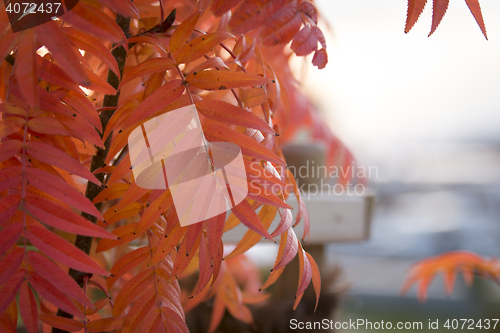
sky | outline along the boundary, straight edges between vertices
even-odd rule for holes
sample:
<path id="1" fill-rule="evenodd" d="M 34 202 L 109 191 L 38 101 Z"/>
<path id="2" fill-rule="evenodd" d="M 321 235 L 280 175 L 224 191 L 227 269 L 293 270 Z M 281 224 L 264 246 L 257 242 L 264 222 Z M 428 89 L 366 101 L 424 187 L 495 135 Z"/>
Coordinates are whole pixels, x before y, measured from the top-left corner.
<path id="1" fill-rule="evenodd" d="M 500 0 L 480 0 L 489 40 L 485 40 L 464 0 L 450 1 L 448 11 L 437 30 L 431 37 L 427 37 L 431 27 L 432 1 L 428 3 L 419 20 L 409 34 L 404 33 L 406 14 L 406 0 L 315 0 L 316 5 L 333 30 L 327 36 L 329 63 L 325 69 L 308 68 L 303 84 L 325 113 L 327 121 L 337 135 L 354 149 L 367 150 L 374 145 L 397 141 L 426 141 L 494 139 L 500 136 L 500 11 Z"/>

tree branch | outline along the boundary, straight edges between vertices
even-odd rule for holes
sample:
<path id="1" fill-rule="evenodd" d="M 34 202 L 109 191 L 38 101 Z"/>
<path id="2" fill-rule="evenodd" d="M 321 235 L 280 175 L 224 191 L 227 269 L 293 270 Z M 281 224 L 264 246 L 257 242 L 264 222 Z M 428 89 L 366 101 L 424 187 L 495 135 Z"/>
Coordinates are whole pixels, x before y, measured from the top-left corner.
<path id="1" fill-rule="evenodd" d="M 111 140 L 111 136 L 109 136 L 104 144 L 106 148 L 102 149 L 98 148 L 97 154 L 92 157 L 90 171 L 92 172 L 103 166 L 110 148 Z M 121 78 L 123 76 L 123 72 L 127 55 L 127 51 L 121 46 L 112 49 L 112 53 L 118 64 Z M 75 246 L 88 254 L 90 253 L 93 237 L 77 235 L 75 242 Z M 85 196 L 91 201 L 104 189 L 102 187 L 88 181 Z M 117 91 L 116 95 L 105 95 L 102 107 L 117 107 L 120 94 L 120 91 Z M 84 278 L 90 274 L 72 269 L 69 269 L 69 275 L 81 286 L 83 286 Z M 116 22 L 127 35 L 129 31 L 130 19 L 117 14 L 116 18 Z M 120 80 L 113 71 L 108 70 L 107 82 L 117 90 Z M 101 112 L 100 117 L 103 133 L 114 111 L 109 112 Z M 97 218 L 86 213 L 81 215 L 93 223 L 97 223 Z M 56 315 L 72 319 L 71 315 L 59 309 Z M 99 181 L 103 182 L 105 174 L 101 172 L 95 176 Z M 66 331 L 55 328 L 53 328 L 52 333 L 61 333 Z M 95 207 L 99 210 L 102 203 L 98 203 Z"/>

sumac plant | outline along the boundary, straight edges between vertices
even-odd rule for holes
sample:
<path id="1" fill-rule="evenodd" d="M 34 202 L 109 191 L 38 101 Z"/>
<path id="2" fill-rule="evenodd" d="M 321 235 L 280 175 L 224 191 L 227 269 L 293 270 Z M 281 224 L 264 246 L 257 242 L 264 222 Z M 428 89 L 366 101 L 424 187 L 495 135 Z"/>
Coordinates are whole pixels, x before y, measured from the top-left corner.
<path id="1" fill-rule="evenodd" d="M 300 269 L 295 308 L 310 283 L 319 297 L 321 283 L 318 268 L 313 258 L 302 247 L 300 240 L 308 237 L 309 221 L 295 181 L 288 170 L 280 147 L 279 136 L 301 121 L 316 125 L 316 136 L 332 142 L 328 160 L 351 164 L 351 155 L 318 119 L 288 65 L 290 57 L 311 55 L 314 66 L 322 68 L 327 64 L 326 42 L 318 25 L 318 12 L 313 3 L 305 0 L 206 0 L 196 1 L 154 0 L 82 0 L 69 12 L 46 23 L 15 33 L 10 28 L 5 9 L 1 8 L 0 67 L 0 196 L 0 331 L 15 333 L 19 316 L 30 333 L 45 331 L 124 332 L 188 332 L 184 313 L 201 303 L 211 300 L 212 310 L 209 332 L 215 332 L 225 312 L 242 321 L 251 324 L 253 317 L 247 305 L 267 300 L 266 288 L 275 282 L 292 259 L 298 255 Z M 170 190 L 147 190 L 136 185 L 132 172 L 127 140 L 131 132 L 145 121 L 190 104 L 195 104 L 207 141 L 236 143 L 241 149 L 249 181 L 254 183 L 245 199 L 229 212 L 185 227 L 180 226 Z M 263 237 L 275 241 L 279 247 L 274 267 L 266 282 L 248 281 L 250 267 L 244 253 Z M 246 234 L 232 250 L 224 254 L 223 233 L 241 223 L 248 227 Z M 286 202 L 288 195 L 296 195 L 301 205 L 294 221 Z M 198 278 L 193 289 L 180 288 L 179 279 L 195 273 Z M 292 228 L 303 220 L 304 232 L 298 238 Z M 276 229 L 267 231 L 278 214 L 281 221 Z"/>

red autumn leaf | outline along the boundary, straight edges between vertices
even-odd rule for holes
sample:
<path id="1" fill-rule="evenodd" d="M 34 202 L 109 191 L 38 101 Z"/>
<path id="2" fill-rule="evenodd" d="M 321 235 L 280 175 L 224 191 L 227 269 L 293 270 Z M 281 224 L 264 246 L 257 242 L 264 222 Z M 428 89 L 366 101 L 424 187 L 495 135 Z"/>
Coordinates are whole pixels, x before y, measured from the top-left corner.
<path id="1" fill-rule="evenodd" d="M 208 90 L 221 90 L 256 85 L 262 85 L 274 82 L 270 79 L 257 75 L 240 72 L 221 71 L 213 70 L 206 70 L 201 72 L 187 76 L 186 81 L 190 84 L 201 89 Z"/>
<path id="2" fill-rule="evenodd" d="M 22 141 L 16 140 L 6 140 L 8 141 L 1 142 L 0 145 L 0 162 L 2 162 L 7 159 L 11 157 L 15 154 L 19 152 L 23 145 Z"/>
<path id="3" fill-rule="evenodd" d="M 223 41 L 229 38 L 234 37 L 231 33 L 222 31 L 216 31 L 218 32 L 209 33 L 198 37 L 188 42 L 180 48 L 176 56 L 176 60 L 177 64 L 188 63 L 198 59 L 208 52 L 214 47 Z"/>
<path id="4" fill-rule="evenodd" d="M 0 138 L 2 138 L 16 132 L 25 125 L 25 119 L 17 117 L 12 117 L 1 120 L 0 121 Z"/>
<path id="5" fill-rule="evenodd" d="M 276 154 L 266 148 L 262 145 L 251 138 L 239 132 L 230 129 L 224 126 L 213 124 L 211 124 L 203 128 L 207 140 L 215 142 L 232 142 L 239 145 L 244 155 L 253 157 L 283 165 L 285 164 Z"/>
<path id="6" fill-rule="evenodd" d="M 3 295 L 0 299 L 0 314 L 3 314 L 15 299 L 16 296 L 24 280 L 25 276 L 25 270 L 18 270 L 0 289 L 0 295 Z"/>
<path id="7" fill-rule="evenodd" d="M 281 43 L 288 43 L 299 30 L 302 24 L 302 20 L 298 10 L 297 1 L 293 0 L 274 13 L 271 18 L 266 21 L 266 26 L 261 30 L 260 37 L 263 38 L 262 43 L 265 45 L 275 45 Z"/>
<path id="8" fill-rule="evenodd" d="M 62 99 L 63 102 L 67 104 L 71 107 L 82 116 L 100 132 L 102 132 L 102 125 L 97 112 L 91 102 L 84 96 L 80 93 L 74 91 L 70 91 L 66 93 Z"/>
<path id="9" fill-rule="evenodd" d="M 275 134 L 266 122 L 246 110 L 223 101 L 215 100 L 205 99 L 195 103 L 197 110 L 207 118 L 221 122 L 245 127 L 254 128 L 266 133 Z"/>
<path id="10" fill-rule="evenodd" d="M 28 285 L 27 281 L 24 281 L 20 288 L 19 297 L 19 308 L 22 320 L 26 328 L 29 333 L 34 333 L 38 332 L 38 309 L 37 302 L 34 295 L 32 290 Z"/>
<path id="11" fill-rule="evenodd" d="M 441 21 L 447 10 L 449 2 L 449 0 L 433 0 L 433 10 L 432 21 L 431 30 L 429 34 L 429 36 L 430 36 L 434 33 Z"/>
<path id="12" fill-rule="evenodd" d="M 157 36 L 151 35 L 143 35 L 141 36 L 136 36 L 128 39 L 129 44 L 130 43 L 141 43 L 150 44 L 156 46 L 163 56 L 168 56 L 169 53 L 166 48 L 165 44 L 156 37 Z"/>
<path id="13" fill-rule="evenodd" d="M 56 204 L 49 200 L 35 196 L 27 196 L 24 201 L 25 206 L 32 216 L 46 224 L 70 233 L 103 238 L 116 239 L 116 237 L 95 224 L 68 209 Z"/>
<path id="14" fill-rule="evenodd" d="M 89 5 L 79 2 L 74 8 L 65 14 L 64 20 L 83 32 L 89 33 L 98 38 L 102 38 L 117 43 L 121 42 L 121 43 L 125 44 L 126 38 L 120 27 L 116 24 L 115 20 L 103 12 Z"/>
<path id="15" fill-rule="evenodd" d="M 83 315 L 76 305 L 70 301 L 70 299 L 60 291 L 58 287 L 54 286 L 51 282 L 48 281 L 36 272 L 31 272 L 28 276 L 28 282 L 33 288 L 36 292 L 50 303 L 67 312 L 79 318 L 83 318 Z"/>
<path id="16" fill-rule="evenodd" d="M 281 214 L 281 218 L 279 223 L 275 230 L 270 234 L 274 237 L 283 233 L 291 227 L 293 220 L 292 214 L 290 209 L 283 209 Z"/>
<path id="17" fill-rule="evenodd" d="M 37 79 L 35 74 L 36 70 L 35 68 L 36 44 L 35 33 L 32 31 L 28 31 L 21 41 L 16 52 L 17 62 L 15 74 L 23 96 L 27 102 L 29 104 L 34 107 L 38 106 L 37 83 Z"/>
<path id="18" fill-rule="evenodd" d="M 291 49 L 295 52 L 297 56 L 304 56 L 309 54 L 312 52 L 317 50 L 318 38 L 317 40 L 316 34 L 313 33 L 313 28 L 309 25 L 305 25 L 295 36 L 291 45 Z"/>
<path id="19" fill-rule="evenodd" d="M 105 251 L 111 249 L 120 245 L 128 243 L 140 237 L 140 234 L 136 233 L 135 231 L 138 223 L 136 222 L 134 223 L 126 224 L 114 229 L 112 233 L 118 237 L 118 239 L 101 239 L 98 244 L 96 248 L 97 253 Z"/>
<path id="20" fill-rule="evenodd" d="M 27 256 L 30 264 L 40 276 L 49 281 L 57 281 L 57 287 L 65 294 L 80 302 L 90 308 L 94 307 L 91 301 L 87 297 L 75 281 L 61 268 L 59 266 L 43 255 L 35 251 L 28 251 Z"/>
<path id="21" fill-rule="evenodd" d="M 328 61 L 327 53 L 325 49 L 324 48 L 318 49 L 320 50 L 315 51 L 312 62 L 314 66 L 317 66 L 319 70 L 320 69 L 323 69 L 326 65 Z"/>
<path id="22" fill-rule="evenodd" d="M 407 13 L 407 18 L 405 28 L 405 33 L 408 33 L 412 28 L 417 21 L 421 14 L 426 4 L 427 0 L 408 0 Z"/>
<path id="23" fill-rule="evenodd" d="M 465 0 L 467 5 L 475 19 L 481 30 L 486 39 L 488 39 L 484 22 L 479 2 L 478 0 Z"/>
<path id="24" fill-rule="evenodd" d="M 109 120 L 103 135 L 103 140 L 105 141 L 111 133 L 112 131 L 116 130 L 121 129 L 121 127 L 132 112 L 134 112 L 137 107 L 140 103 L 135 100 L 129 100 L 120 106 L 114 113 Z"/>
<path id="25" fill-rule="evenodd" d="M 52 146 L 42 142 L 32 141 L 26 142 L 26 152 L 32 157 L 38 160 L 62 169 L 89 180 L 94 183 L 100 185 L 99 180 L 87 169 L 77 161 L 62 151 Z"/>
<path id="26" fill-rule="evenodd" d="M 0 286 L 2 285 L 11 278 L 13 274 L 17 271 L 21 264 L 24 258 L 24 250 L 19 247 L 11 251 L 7 254 L 3 256 L 0 262 Z"/>
<path id="27" fill-rule="evenodd" d="M 62 33 L 57 25 L 53 20 L 35 28 L 36 34 L 38 41 L 46 46 L 50 51 L 53 58 L 65 71 L 73 79 L 80 84 L 85 86 L 90 81 L 81 62 L 81 56 L 77 49 L 73 47 L 71 42 L 67 36 Z"/>
<path id="28" fill-rule="evenodd" d="M 318 22 L 318 12 L 316 8 L 312 2 L 305 0 L 299 4 L 299 11 L 306 15 L 313 20 L 313 21 L 316 25 Z"/>
<path id="29" fill-rule="evenodd" d="M 40 320 L 46 324 L 52 327 L 58 328 L 58 329 L 70 332 L 76 332 L 80 331 L 84 328 L 84 324 L 77 320 L 49 314 L 41 313 L 40 316 Z"/>
<path id="30" fill-rule="evenodd" d="M 75 189 L 62 179 L 48 172 L 36 168 L 28 167 L 25 170 L 27 180 L 34 186 L 55 198 L 67 204 L 94 216 L 102 220 L 102 216 L 100 213 L 90 201 L 90 200 Z"/>
<path id="31" fill-rule="evenodd" d="M 81 49 L 88 53 L 93 55 L 101 60 L 120 78 L 120 75 L 117 62 L 108 49 L 96 38 L 80 31 L 72 27 L 65 27 L 60 30 L 65 34 L 66 34 L 75 46 L 79 49 Z"/>
<path id="32" fill-rule="evenodd" d="M 285 233 L 281 234 L 280 243 L 281 248 L 281 242 L 285 242 L 283 250 L 283 254 L 281 255 L 281 259 L 278 263 L 273 266 L 273 270 L 282 268 L 288 264 L 296 255 L 298 250 L 299 242 L 297 238 L 293 229 L 289 229 Z"/>
<path id="33" fill-rule="evenodd" d="M 222 15 L 239 4 L 242 0 L 214 0 L 211 2 L 211 6 L 210 8 L 212 13 L 217 17 L 221 16 Z"/>
<path id="34" fill-rule="evenodd" d="M 28 225 L 26 231 L 26 236 L 31 243 L 39 249 L 55 260 L 59 261 L 63 264 L 80 271 L 92 273 L 106 276 L 110 275 L 107 271 L 100 267 L 97 263 L 81 250 L 77 248 L 66 240 L 58 236 L 42 227 L 34 225 Z"/>
<path id="35" fill-rule="evenodd" d="M 164 72 L 171 69 L 175 67 L 175 63 L 172 59 L 166 58 L 153 58 L 140 63 L 125 74 L 122 81 L 120 83 L 119 88 L 123 87 L 127 83 L 136 78 L 141 76 L 148 75 L 159 72 Z"/>
<path id="36" fill-rule="evenodd" d="M 250 31 L 260 26 L 278 10 L 285 5 L 287 1 L 283 0 L 270 1 L 264 0 L 245 0 L 235 11 L 229 23 L 229 28 L 237 34 L 242 34 Z"/>
<path id="37" fill-rule="evenodd" d="M 0 256 L 4 256 L 3 255 L 12 245 L 14 245 L 21 235 L 22 231 L 22 224 L 18 223 L 14 223 L 16 224 L 12 224 L 7 227 L 3 228 L 0 232 Z M 11 214 L 13 215 L 15 211 Z M 3 198 L 2 201 L 4 200 Z"/>
<path id="38" fill-rule="evenodd" d="M 174 53 L 183 47 L 192 33 L 201 15 L 201 10 L 197 10 L 192 14 L 184 20 L 182 22 L 173 32 L 169 42 L 169 46 L 170 52 Z"/>
<path id="39" fill-rule="evenodd" d="M 61 123 L 58 119 L 51 117 L 37 117 L 32 119 L 28 121 L 28 128 L 33 131 L 38 133 L 54 135 L 72 136 L 76 137 L 76 135 Z"/>

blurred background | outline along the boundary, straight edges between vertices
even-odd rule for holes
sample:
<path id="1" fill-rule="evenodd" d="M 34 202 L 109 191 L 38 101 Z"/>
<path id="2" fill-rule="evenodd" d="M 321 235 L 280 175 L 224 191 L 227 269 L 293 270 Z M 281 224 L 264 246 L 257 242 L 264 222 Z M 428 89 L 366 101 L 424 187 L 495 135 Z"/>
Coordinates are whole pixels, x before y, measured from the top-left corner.
<path id="1" fill-rule="evenodd" d="M 404 32 L 407 0 L 315 0 L 331 28 L 328 38 L 329 63 L 323 71 L 309 68 L 301 73 L 303 85 L 317 104 L 333 130 L 351 149 L 361 164 L 378 167 L 378 176 L 369 183 L 376 191 L 376 204 L 372 220 L 370 239 L 361 243 L 329 244 L 326 253 L 327 266 L 341 266 L 343 278 L 350 286 L 344 296 L 339 320 L 366 318 L 376 321 L 418 320 L 427 323 L 428 319 L 479 318 L 500 318 L 500 287 L 477 277 L 472 288 L 467 288 L 459 276 L 452 297 L 445 297 L 441 275 L 431 285 L 428 302 L 422 304 L 416 299 L 415 287 L 404 297 L 400 297 L 400 289 L 411 265 L 424 258 L 453 250 L 470 250 L 484 256 L 500 256 L 500 19 L 500 2 L 496 0 L 480 0 L 489 38 L 486 42 L 464 0 L 451 1 L 447 12 L 436 32 L 427 38 L 431 26 L 432 2 L 428 3 L 419 20 L 407 36 Z"/>

